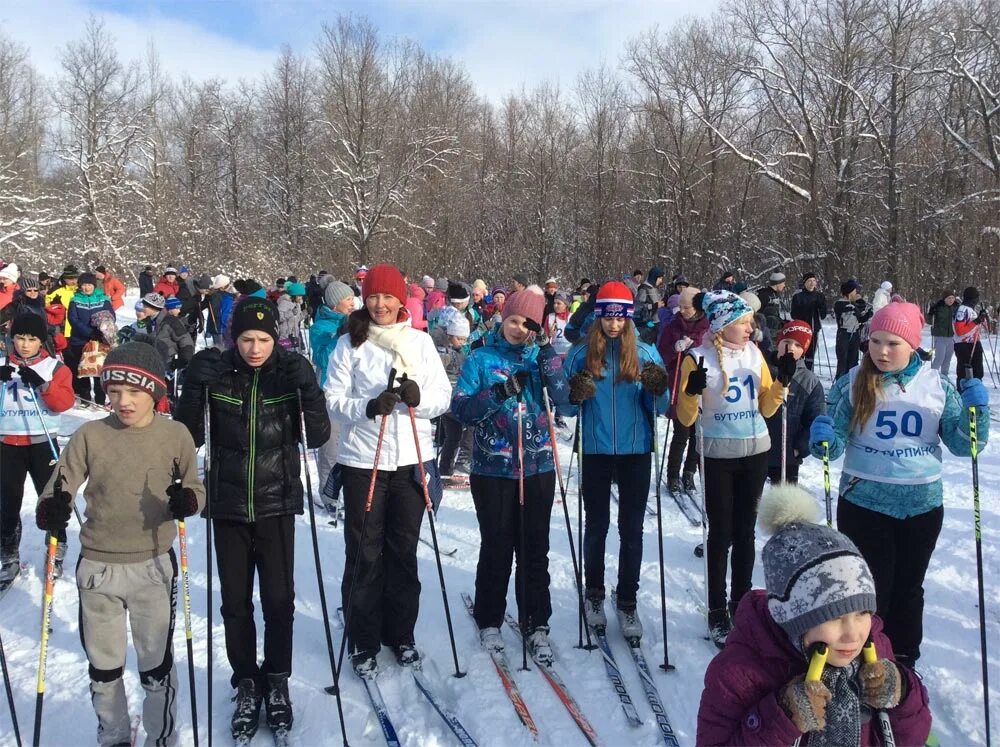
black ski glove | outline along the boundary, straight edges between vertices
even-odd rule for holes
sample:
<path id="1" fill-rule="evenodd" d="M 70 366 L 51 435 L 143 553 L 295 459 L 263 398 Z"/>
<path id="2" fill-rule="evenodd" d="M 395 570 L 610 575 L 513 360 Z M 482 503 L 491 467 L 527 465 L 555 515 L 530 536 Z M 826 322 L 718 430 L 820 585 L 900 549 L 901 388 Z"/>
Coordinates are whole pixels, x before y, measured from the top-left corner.
<path id="1" fill-rule="evenodd" d="M 582 370 L 570 377 L 569 384 L 570 389 L 569 398 L 571 404 L 578 405 L 587 400 L 593 398 L 596 394 L 596 386 L 593 380 L 592 374 L 587 370 Z"/>
<path id="2" fill-rule="evenodd" d="M 18 370 L 18 374 L 22 382 L 35 388 L 38 388 L 46 384 L 45 379 L 32 369 L 25 365 L 21 365 Z"/>
<path id="3" fill-rule="evenodd" d="M 704 366 L 704 359 L 700 357 L 696 369 L 690 372 L 685 388 L 685 391 L 688 395 L 697 396 L 701 394 L 707 386 L 707 370 Z"/>
<path id="4" fill-rule="evenodd" d="M 366 408 L 366 417 L 373 419 L 377 416 L 386 416 L 390 415 L 395 407 L 401 400 L 400 396 L 394 391 L 386 390 L 373 399 L 368 402 Z"/>
<path id="5" fill-rule="evenodd" d="M 174 482 L 167 487 L 166 491 L 169 509 L 174 519 L 179 521 L 195 514 L 198 509 L 198 503 L 197 496 L 191 487 L 185 487 L 178 483 Z"/>
<path id="6" fill-rule="evenodd" d="M 16 370 L 14 367 L 8 364 L 0 366 L 0 381 L 6 382 L 11 380 Z"/>
<path id="7" fill-rule="evenodd" d="M 396 390 L 401 401 L 409 407 L 415 407 L 419 406 L 421 399 L 421 394 L 419 386 L 414 380 L 408 378 L 405 373 L 399 380 L 399 384 Z"/>
<path id="8" fill-rule="evenodd" d="M 793 380 L 797 367 L 797 361 L 790 352 L 788 352 L 777 358 L 777 379 L 782 386 L 787 388 Z"/>
<path id="9" fill-rule="evenodd" d="M 493 396 L 497 402 L 502 403 L 508 399 L 517 396 L 525 389 L 529 376 L 526 371 L 519 371 L 509 377 L 506 381 L 493 384 L 491 388 Z"/>
<path id="10" fill-rule="evenodd" d="M 60 491 L 55 495 L 45 498 L 38 503 L 36 509 L 36 525 L 38 529 L 59 535 L 66 531 L 72 512 L 72 497 L 67 491 Z"/>
<path id="11" fill-rule="evenodd" d="M 642 387 L 654 397 L 660 397 L 666 392 L 669 387 L 669 379 L 664 368 L 652 362 L 647 362 L 643 367 L 640 373 L 640 380 Z"/>

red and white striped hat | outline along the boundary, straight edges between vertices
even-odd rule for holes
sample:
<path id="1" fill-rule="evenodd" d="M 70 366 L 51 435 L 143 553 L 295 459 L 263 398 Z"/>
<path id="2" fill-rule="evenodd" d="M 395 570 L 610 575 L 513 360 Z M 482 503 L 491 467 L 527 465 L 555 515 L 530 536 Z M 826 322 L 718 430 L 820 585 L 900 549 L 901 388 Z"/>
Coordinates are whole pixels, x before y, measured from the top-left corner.
<path id="1" fill-rule="evenodd" d="M 634 310 L 634 299 L 631 291 L 625 284 L 619 281 L 612 281 L 603 284 L 598 292 L 595 304 L 595 315 L 599 317 L 622 317 L 626 318 L 632 317 Z"/>

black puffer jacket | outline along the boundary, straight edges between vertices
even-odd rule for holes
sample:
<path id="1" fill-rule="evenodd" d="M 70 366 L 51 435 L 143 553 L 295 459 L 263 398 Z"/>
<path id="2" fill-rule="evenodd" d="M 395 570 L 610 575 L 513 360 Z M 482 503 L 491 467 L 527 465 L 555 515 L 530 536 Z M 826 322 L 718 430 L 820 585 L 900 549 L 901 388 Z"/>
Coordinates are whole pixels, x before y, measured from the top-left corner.
<path id="1" fill-rule="evenodd" d="M 205 349 L 194 356 L 188 368 L 182 395 L 175 417 L 186 425 L 199 447 L 204 441 L 204 402 L 207 387 L 211 410 L 211 479 L 209 487 L 211 518 L 246 522 L 303 511 L 303 490 L 300 473 L 298 390 L 301 390 L 308 448 L 318 448 L 330 437 L 330 423 L 323 395 L 310 364 L 303 356 L 276 346 L 273 355 L 258 369 L 249 367 L 236 350 Z"/>

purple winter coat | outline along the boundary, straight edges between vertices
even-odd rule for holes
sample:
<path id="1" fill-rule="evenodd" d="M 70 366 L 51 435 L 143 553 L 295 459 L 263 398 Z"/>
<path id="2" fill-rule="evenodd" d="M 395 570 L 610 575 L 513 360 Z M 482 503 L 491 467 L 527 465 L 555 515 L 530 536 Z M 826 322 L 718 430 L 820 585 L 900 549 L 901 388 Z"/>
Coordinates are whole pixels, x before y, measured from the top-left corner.
<path id="1" fill-rule="evenodd" d="M 744 597 L 738 607 L 733 630 L 727 638 L 726 647 L 711 662 L 705 674 L 705 683 L 698 714 L 697 745 L 792 745 L 801 734 L 778 702 L 779 693 L 788 682 L 806 672 L 806 658 L 793 645 L 783 630 L 773 621 L 767 607 L 767 596 L 765 590 L 753 590 Z M 905 678 L 905 698 L 889 714 L 897 745 L 924 745 L 932 722 L 926 689 L 913 671 L 905 667 L 899 667 Z M 879 657 L 895 661 L 890 642 L 882 631 L 883 624 L 880 618 L 873 616 L 871 633 Z M 861 725 L 861 746 L 882 745 L 877 719 L 873 718 Z M 809 744 L 807 735 L 802 744 Z"/>

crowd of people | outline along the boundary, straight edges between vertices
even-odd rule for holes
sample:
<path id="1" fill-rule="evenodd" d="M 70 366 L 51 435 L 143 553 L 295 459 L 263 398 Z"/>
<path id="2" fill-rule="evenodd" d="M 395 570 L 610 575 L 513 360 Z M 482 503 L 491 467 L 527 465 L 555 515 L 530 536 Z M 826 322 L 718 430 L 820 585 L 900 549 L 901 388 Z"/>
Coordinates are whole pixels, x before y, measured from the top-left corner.
<path id="1" fill-rule="evenodd" d="M 564 289 L 554 277 L 539 285 L 520 273 L 499 284 L 428 276 L 409 278 L 393 265 L 377 264 L 342 283 L 327 272 L 265 284 L 224 274 L 194 276 L 187 266 L 142 270 L 135 323 L 117 328 L 125 287 L 104 265 L 82 272 L 70 264 L 56 277 L 0 268 L 0 321 L 4 326 L 0 582 L 9 586 L 20 572 L 21 503 L 27 474 L 39 495 L 35 524 L 58 538 L 60 569 L 75 492 L 86 481 L 78 585 L 82 634 L 101 744 L 128 743 L 130 723 L 122 682 L 127 609 L 146 697 L 144 724 L 152 744 L 176 744 L 176 686 L 171 643 L 177 570 L 174 522 L 204 512 L 216 542 L 224 628 L 234 696 L 233 737 L 253 737 L 263 703 L 272 730 L 291 729 L 295 516 L 304 510 L 299 448 L 315 450 L 326 509 L 344 516 L 345 564 L 341 590 L 351 662 L 360 677 L 377 677 L 379 649 L 387 645 L 404 667 L 421 661 L 415 633 L 421 590 L 416 553 L 423 515 L 447 486 L 470 489 L 481 533 L 473 612 L 484 648 L 499 652 L 512 570 L 519 623 L 537 662 L 552 664 L 549 535 L 556 483 L 556 434 L 574 417 L 583 507 L 581 596 L 587 625 L 604 628 L 612 485 L 617 485 L 619 549 L 614 607 L 621 630 L 633 640 L 644 634 L 637 601 L 658 418 L 669 419 L 671 438 L 665 449 L 667 491 L 701 500 L 706 517 L 706 629 L 721 653 L 709 667 L 699 720 L 699 745 L 750 742 L 789 743 L 806 732 L 820 744 L 870 744 L 870 712 L 887 708 L 898 734 L 922 743 L 930 722 L 925 689 L 914 672 L 922 641 L 923 580 L 943 522 L 942 450 L 969 457 L 969 407 L 975 408 L 979 445 L 988 441 L 990 423 L 981 338 L 989 321 L 975 288 L 945 292 L 927 311 L 934 345 L 922 348 L 924 313 L 884 281 L 868 303 L 856 278 L 842 282 L 832 308 L 837 363 L 829 392 L 818 377 L 828 300 L 811 272 L 792 295 L 780 270 L 754 291 L 728 271 L 703 287 L 659 269 Z M 843 457 L 835 530 L 815 524 L 811 497 L 795 486 L 804 459 Z M 77 430 L 60 456 L 55 439 L 60 411 L 106 406 L 112 411 Z M 814 641 L 824 641 L 834 650 L 820 696 L 801 680 Z M 771 538 L 763 551 L 766 590 L 751 590 L 758 508 Z M 253 614 L 255 574 L 264 621 L 262 661 Z M 871 636 L 879 661 L 862 664 L 859 653 Z M 198 478 L 195 451 L 206 445 L 206 482 Z M 138 473 L 116 456 L 127 450 L 147 468 Z M 959 367 L 955 384 L 947 377 L 953 351 Z M 765 727 L 748 724 L 754 708 Z"/>

